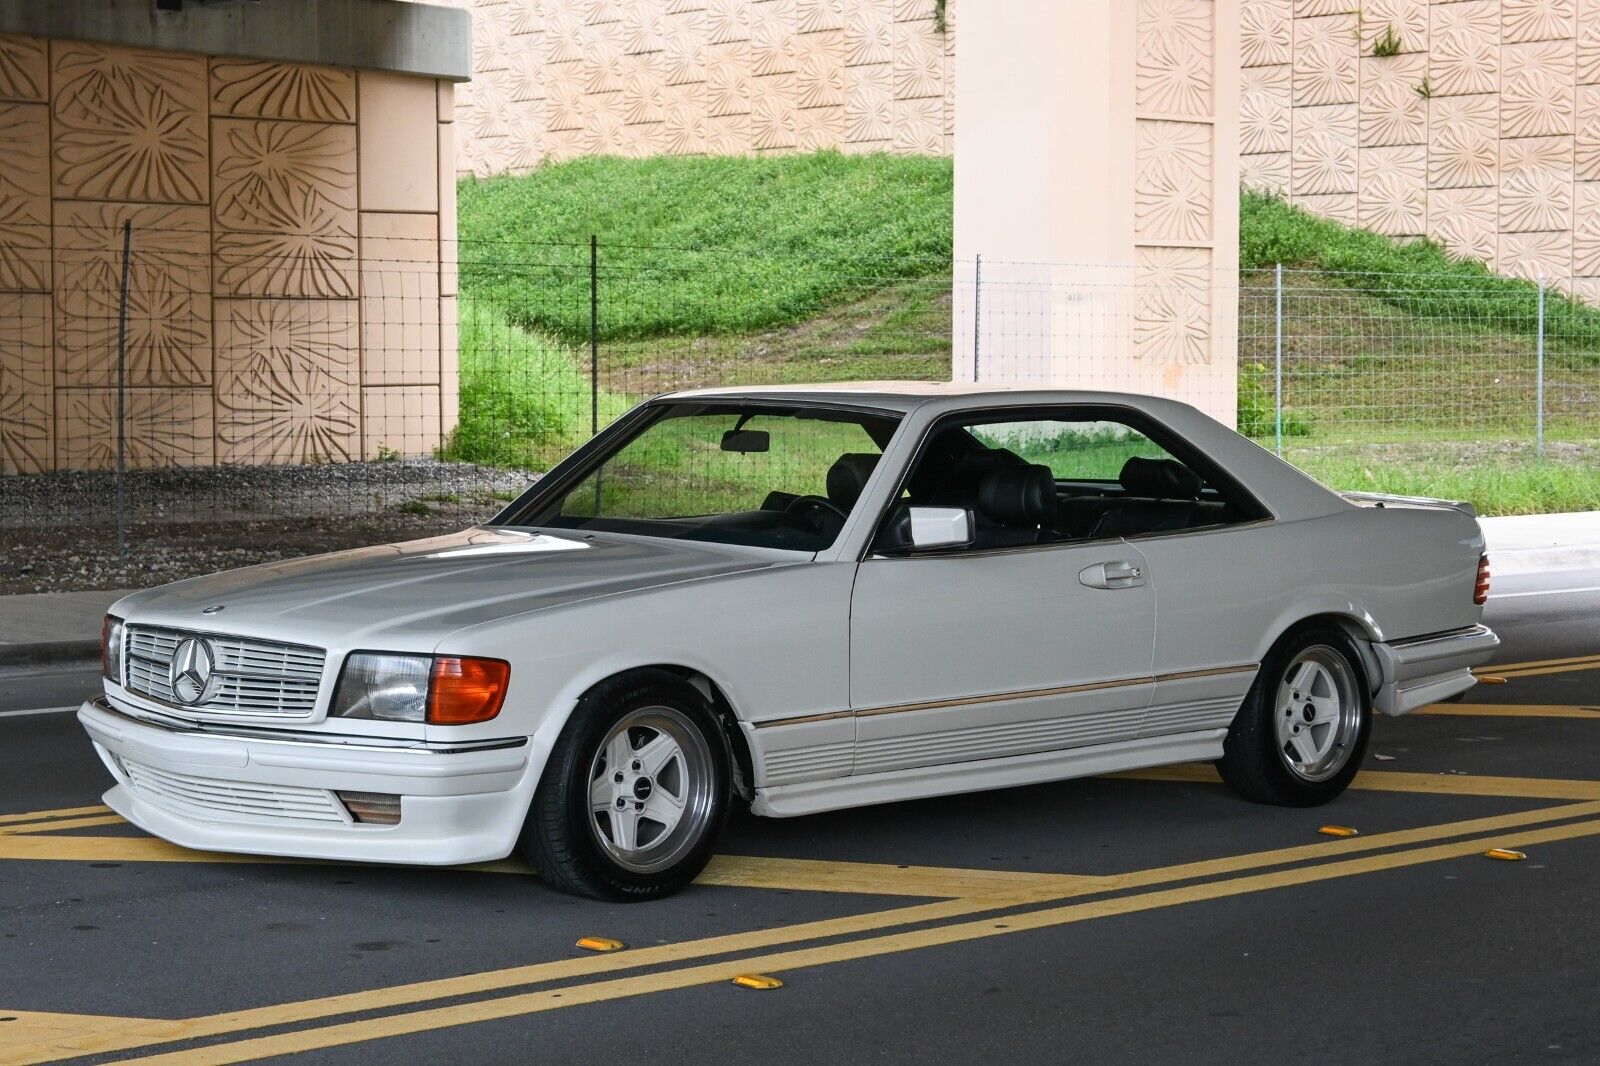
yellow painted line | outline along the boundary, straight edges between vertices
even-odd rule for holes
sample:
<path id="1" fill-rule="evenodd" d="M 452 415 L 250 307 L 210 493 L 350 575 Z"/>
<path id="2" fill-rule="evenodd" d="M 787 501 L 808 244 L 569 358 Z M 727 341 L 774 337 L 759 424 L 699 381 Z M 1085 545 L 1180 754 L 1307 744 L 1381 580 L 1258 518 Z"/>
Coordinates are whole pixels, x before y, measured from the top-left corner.
<path id="1" fill-rule="evenodd" d="M 1575 800 L 1600 800 L 1600 780 L 1574 780 L 1384 771 L 1364 771 L 1357 774 L 1350 787 L 1358 789 L 1394 792 L 1538 799 Z M 1185 764 L 1105 775 L 1112 778 L 1220 784 L 1221 780 L 1213 766 L 1198 764 Z"/>
<path id="2" fill-rule="evenodd" d="M 1052 874 L 796 859 L 776 859 L 746 856 L 717 856 L 696 883 L 758 888 L 908 896 L 963 897 L 995 895 L 1021 890 L 1031 894 L 1043 891 L 1066 895 L 1103 890 L 1109 878 L 1083 875 Z"/>
<path id="3" fill-rule="evenodd" d="M 118 815 L 109 813 L 90 817 L 66 818 L 40 823 L 27 823 L 0 827 L 0 835 L 38 834 L 58 832 L 64 830 L 127 823 Z"/>
<path id="4" fill-rule="evenodd" d="M 1481 853 L 1486 845 L 1520 847 L 1600 835 L 1600 819 L 1529 831 L 1508 838 L 1482 837 L 1432 846 L 1095 901 L 1043 908 L 1031 912 L 914 930 L 844 942 L 570 986 L 242 1040 L 238 1042 L 151 1056 L 133 1061 L 151 1064 L 227 1064 L 357 1043 L 727 981 L 749 972 L 779 973 L 966 942 L 1212 900 L 1437 862 Z"/>
<path id="5" fill-rule="evenodd" d="M 53 819 L 107 813 L 109 809 L 103 805 L 97 805 L 23 813 L 0 814 L 0 824 L 43 821 Z"/>
<path id="6" fill-rule="evenodd" d="M 10 1056 L 28 1054 L 37 1048 L 48 1046 L 59 1053 L 77 1055 L 87 1053 L 76 1049 L 86 1039 L 92 1042 L 99 1035 L 111 1032 L 125 1032 L 140 1026 L 148 1026 L 151 1033 L 157 1033 L 164 1023 L 148 1019 L 73 1014 L 0 1010 L 0 1017 L 13 1019 L 0 1023 L 0 1060 L 7 1060 Z"/>
<path id="7" fill-rule="evenodd" d="M 1430 705 L 1410 713 L 1424 715 L 1475 717 L 1585 718 L 1600 718 L 1600 707 L 1557 705 L 1529 705 L 1446 703 Z"/>
<path id="8" fill-rule="evenodd" d="M 1557 806 L 1359 837 L 1333 840 L 1091 878 L 1069 878 L 1079 883 L 1068 888 L 1064 875 L 1015 874 L 1011 889 L 984 897 L 958 899 L 631 950 L 613 955 L 592 955 L 175 1021 L 144 1024 L 118 1032 L 94 1033 L 94 1046 L 77 1054 L 123 1051 L 170 1041 L 231 1034 L 247 1030 L 501 990 L 523 985 L 594 976 L 625 969 L 689 961 L 711 956 L 884 930 L 895 926 L 967 917 L 999 908 L 1224 875 L 1309 860 L 1326 859 L 1477 834 L 1514 830 L 1542 822 L 1600 816 L 1600 801 Z M 0 1056 L 0 1066 L 19 1066 L 58 1057 L 43 1047 L 34 1057 Z"/>
<path id="9" fill-rule="evenodd" d="M 1600 668 L 1600 654 L 1589 654 L 1581 656 L 1527 661 L 1513 663 L 1494 663 L 1474 668 L 1476 672 L 1483 672 L 1501 676 L 1531 670 L 1544 671 L 1569 670 L 1579 670 Z"/>

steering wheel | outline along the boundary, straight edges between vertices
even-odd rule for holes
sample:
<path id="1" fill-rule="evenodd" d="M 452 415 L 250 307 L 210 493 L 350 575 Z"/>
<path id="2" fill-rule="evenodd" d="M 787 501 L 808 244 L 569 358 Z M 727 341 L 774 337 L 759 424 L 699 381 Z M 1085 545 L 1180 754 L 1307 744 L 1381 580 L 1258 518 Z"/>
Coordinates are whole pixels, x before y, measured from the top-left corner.
<path id="1" fill-rule="evenodd" d="M 811 532 L 822 533 L 825 529 L 824 515 L 830 514 L 836 517 L 841 527 L 848 516 L 848 512 L 828 498 L 814 495 L 802 495 L 791 501 L 785 508 L 785 514 L 796 516 Z"/>

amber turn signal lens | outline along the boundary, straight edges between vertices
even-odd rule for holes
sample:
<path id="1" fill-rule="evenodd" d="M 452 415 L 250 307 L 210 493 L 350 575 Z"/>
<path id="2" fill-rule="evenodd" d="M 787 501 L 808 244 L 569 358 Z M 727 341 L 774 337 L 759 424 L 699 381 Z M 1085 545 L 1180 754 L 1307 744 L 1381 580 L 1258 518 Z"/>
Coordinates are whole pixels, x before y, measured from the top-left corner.
<path id="1" fill-rule="evenodd" d="M 433 662 L 426 717 L 427 723 L 448 725 L 477 723 L 493 719 L 502 707 L 509 679 L 510 668 L 508 663 L 494 659 L 439 656 Z"/>

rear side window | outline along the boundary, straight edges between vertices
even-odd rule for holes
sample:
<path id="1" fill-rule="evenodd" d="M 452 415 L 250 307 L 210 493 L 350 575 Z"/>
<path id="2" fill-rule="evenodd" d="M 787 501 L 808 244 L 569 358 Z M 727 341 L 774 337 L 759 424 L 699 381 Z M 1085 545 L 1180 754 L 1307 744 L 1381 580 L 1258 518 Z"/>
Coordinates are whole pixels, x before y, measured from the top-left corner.
<path id="1" fill-rule="evenodd" d="M 930 435 L 907 478 L 898 506 L 964 507 L 974 512 L 974 550 L 1169 533 L 1220 526 L 1261 517 L 1260 508 L 1212 473 L 1208 464 L 1155 438 L 1156 432 L 1099 408 L 990 412 L 945 422 Z"/>

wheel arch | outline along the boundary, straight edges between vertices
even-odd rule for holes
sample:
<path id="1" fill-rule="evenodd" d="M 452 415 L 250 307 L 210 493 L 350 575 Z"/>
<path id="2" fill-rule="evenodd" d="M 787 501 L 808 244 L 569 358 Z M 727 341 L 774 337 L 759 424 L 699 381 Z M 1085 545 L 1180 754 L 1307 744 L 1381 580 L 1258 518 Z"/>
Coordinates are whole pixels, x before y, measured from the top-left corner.
<path id="1" fill-rule="evenodd" d="M 1281 622 L 1275 629 L 1275 633 L 1261 650 L 1257 660 L 1263 660 L 1269 652 L 1295 633 L 1314 627 L 1331 626 L 1340 630 L 1349 638 L 1358 658 L 1363 680 L 1370 696 L 1376 693 L 1382 682 L 1382 668 L 1372 648 L 1372 642 L 1383 639 L 1372 617 L 1352 604 L 1342 609 L 1325 610 L 1301 615 L 1291 620 Z"/>

